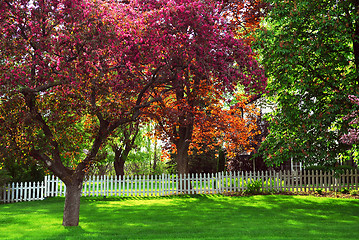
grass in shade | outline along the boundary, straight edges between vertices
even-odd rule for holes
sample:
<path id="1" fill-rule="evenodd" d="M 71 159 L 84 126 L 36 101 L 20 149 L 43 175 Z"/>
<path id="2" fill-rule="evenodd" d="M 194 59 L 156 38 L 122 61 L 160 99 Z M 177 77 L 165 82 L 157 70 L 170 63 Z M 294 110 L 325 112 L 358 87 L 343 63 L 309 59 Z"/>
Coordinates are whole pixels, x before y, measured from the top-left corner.
<path id="1" fill-rule="evenodd" d="M 28 202 L 0 205 L 0 239 L 358 239 L 359 233 L 359 200 L 351 199 L 320 198 L 309 196 L 290 196 L 274 195 L 239 197 L 233 197 L 218 195 L 185 195 L 181 196 L 142 198 L 114 198 L 110 199 L 96 198 L 82 198 L 81 202 L 80 225 L 76 227 L 65 227 L 61 226 L 62 220 L 64 198 L 53 198 L 42 201 Z"/>

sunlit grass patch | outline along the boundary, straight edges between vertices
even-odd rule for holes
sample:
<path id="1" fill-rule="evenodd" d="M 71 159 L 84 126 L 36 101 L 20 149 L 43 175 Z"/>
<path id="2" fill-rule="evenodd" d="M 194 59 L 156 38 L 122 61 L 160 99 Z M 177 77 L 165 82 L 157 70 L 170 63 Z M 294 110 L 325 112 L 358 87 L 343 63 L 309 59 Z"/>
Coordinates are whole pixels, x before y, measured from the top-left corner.
<path id="1" fill-rule="evenodd" d="M 43 201 L 0 205 L 0 226 L 1 238 L 10 239 L 356 239 L 359 233 L 359 200 L 350 199 L 319 198 L 308 196 L 282 196 L 272 195 L 260 196 L 234 197 L 218 195 L 185 195 L 181 196 L 142 198 L 137 197 L 107 198 L 82 198 L 81 202 L 80 219 L 80 227 L 62 227 L 62 218 L 64 199 L 60 198 L 47 199 Z"/>

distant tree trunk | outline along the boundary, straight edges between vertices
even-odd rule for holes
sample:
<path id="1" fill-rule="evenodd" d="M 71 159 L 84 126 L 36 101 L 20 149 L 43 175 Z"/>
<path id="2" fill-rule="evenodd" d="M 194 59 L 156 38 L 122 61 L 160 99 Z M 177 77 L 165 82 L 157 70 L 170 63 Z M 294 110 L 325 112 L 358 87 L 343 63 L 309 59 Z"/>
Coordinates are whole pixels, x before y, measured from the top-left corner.
<path id="1" fill-rule="evenodd" d="M 83 181 L 82 180 L 78 180 L 70 184 L 66 184 L 66 195 L 64 209 L 63 222 L 63 226 L 78 226 L 79 222 L 80 201 L 82 190 L 82 185 Z"/>
<path id="2" fill-rule="evenodd" d="M 155 139 L 154 152 L 154 156 L 152 170 L 154 172 L 156 171 L 157 163 L 157 139 Z"/>
<path id="3" fill-rule="evenodd" d="M 135 146 L 134 144 L 139 131 L 139 122 L 136 122 L 133 126 L 131 125 L 129 129 L 123 129 L 123 133 L 124 137 L 122 140 L 123 145 L 122 147 L 116 144 L 111 144 L 111 146 L 115 154 L 114 162 L 114 166 L 115 170 L 117 176 L 124 176 L 124 165 L 128 156 L 130 152 Z"/>
<path id="4" fill-rule="evenodd" d="M 115 153 L 114 164 L 115 171 L 117 176 L 124 176 L 124 169 L 125 159 L 122 155 L 122 149 L 113 146 L 113 149 Z"/>
<path id="5" fill-rule="evenodd" d="M 218 172 L 222 172 L 225 171 L 225 155 L 223 150 L 221 149 L 219 150 L 218 165 Z"/>

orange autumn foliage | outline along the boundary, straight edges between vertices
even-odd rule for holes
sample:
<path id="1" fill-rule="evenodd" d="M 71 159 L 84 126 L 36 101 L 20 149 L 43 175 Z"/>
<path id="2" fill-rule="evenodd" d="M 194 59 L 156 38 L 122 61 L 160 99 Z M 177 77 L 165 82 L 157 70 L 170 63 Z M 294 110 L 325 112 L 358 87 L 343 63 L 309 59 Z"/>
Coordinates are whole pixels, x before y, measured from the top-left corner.
<path id="1" fill-rule="evenodd" d="M 255 135 L 259 134 L 257 127 L 256 120 L 259 113 L 254 105 L 246 105 L 248 97 L 237 93 L 235 96 L 237 103 L 228 108 L 227 109 L 221 101 L 211 106 L 211 114 L 206 117 L 198 118 L 194 125 L 193 138 L 190 147 L 190 155 L 195 148 L 199 152 L 213 149 L 217 147 L 221 147 L 225 149 L 228 157 L 232 157 L 239 151 L 249 151 L 253 150 L 254 138 Z M 208 148 L 205 149 L 200 149 L 203 144 Z"/>
<path id="2" fill-rule="evenodd" d="M 191 97 L 202 103 L 193 107 L 189 103 L 194 100 L 190 98 L 185 98 L 180 101 L 176 100 L 173 94 L 169 94 L 150 108 L 147 114 L 156 121 L 156 137 L 167 143 L 167 148 L 162 153 L 162 159 L 170 159 L 170 152 L 176 155 L 177 151 L 176 146 L 173 142 L 179 138 L 177 134 L 179 127 L 188 124 L 193 124 L 193 131 L 188 154 L 192 155 L 195 149 L 197 154 L 220 147 L 226 149 L 227 157 L 233 157 L 238 150 L 244 151 L 248 151 L 252 150 L 254 136 L 258 134 L 256 120 L 259 113 L 254 105 L 247 104 L 249 97 L 242 94 L 236 93 L 233 95 L 232 104 L 228 104 L 219 89 L 212 85 L 206 85 L 202 81 L 197 94 Z M 187 122 L 179 122 L 179 115 L 186 115 Z M 205 150 L 200 146 L 206 146 Z"/>
<path id="3" fill-rule="evenodd" d="M 252 34 L 255 31 L 260 28 L 260 23 L 262 19 L 267 13 L 270 6 L 268 3 L 262 0 L 226 0 L 222 2 L 222 8 L 225 16 L 230 22 L 231 27 L 233 31 L 237 34 L 237 36 L 244 39 L 246 43 L 250 45 L 255 39 Z"/>

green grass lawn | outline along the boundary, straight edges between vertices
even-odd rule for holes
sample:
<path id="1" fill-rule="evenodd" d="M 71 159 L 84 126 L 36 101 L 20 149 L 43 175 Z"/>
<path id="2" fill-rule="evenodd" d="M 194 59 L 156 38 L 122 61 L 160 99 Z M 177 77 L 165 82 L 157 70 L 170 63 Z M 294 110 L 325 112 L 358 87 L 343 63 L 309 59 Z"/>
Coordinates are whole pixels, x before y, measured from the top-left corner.
<path id="1" fill-rule="evenodd" d="M 80 223 L 79 227 L 65 227 L 61 226 L 62 220 L 64 198 L 53 198 L 42 201 L 28 202 L 0 205 L 0 239 L 358 239 L 359 233 L 359 200 L 351 199 L 320 198 L 308 196 L 283 196 L 275 195 L 240 197 L 230 197 L 218 195 L 199 195 L 193 196 L 185 195 L 181 196 L 145 198 L 116 198 L 111 199 L 95 198 L 82 198 L 81 203 Z"/>

